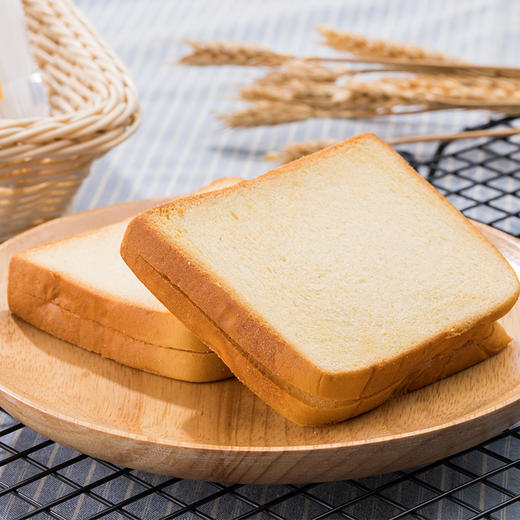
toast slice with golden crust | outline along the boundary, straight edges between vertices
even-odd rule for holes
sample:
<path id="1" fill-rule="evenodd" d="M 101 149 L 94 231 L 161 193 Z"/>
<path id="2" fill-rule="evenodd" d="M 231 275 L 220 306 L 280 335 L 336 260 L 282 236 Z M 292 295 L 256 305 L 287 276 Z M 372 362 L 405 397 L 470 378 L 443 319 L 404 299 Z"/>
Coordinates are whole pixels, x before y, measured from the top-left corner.
<path id="1" fill-rule="evenodd" d="M 216 193 L 193 196 L 150 210 L 131 220 L 120 250 L 126 262 L 152 292 L 227 363 L 233 372 L 258 395 L 285 416 L 300 423 L 313 424 L 341 420 L 366 410 L 368 405 L 355 405 L 332 417 L 316 417 L 310 410 L 296 415 L 291 405 L 283 404 L 287 395 L 309 403 L 312 411 L 322 401 L 378 404 L 436 359 L 447 359 L 464 343 L 478 337 L 511 308 L 519 294 L 517 276 L 497 250 L 462 215 L 395 152 L 375 136 L 364 134 L 286 165 L 260 177 Z M 508 338 L 494 328 L 501 349 Z M 442 378 L 450 369 L 430 371 Z M 468 365 L 480 356 L 466 355 Z M 467 363 L 457 360 L 457 370 Z"/>

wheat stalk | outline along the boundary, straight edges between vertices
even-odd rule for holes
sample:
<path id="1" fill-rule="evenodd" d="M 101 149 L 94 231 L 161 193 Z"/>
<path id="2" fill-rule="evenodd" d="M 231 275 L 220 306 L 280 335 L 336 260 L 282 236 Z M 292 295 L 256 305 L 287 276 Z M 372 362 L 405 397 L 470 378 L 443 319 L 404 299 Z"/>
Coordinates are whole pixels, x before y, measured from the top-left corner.
<path id="1" fill-rule="evenodd" d="M 326 38 L 324 44 L 337 50 L 341 51 L 345 51 L 357 56 L 377 58 L 394 58 L 403 59 L 411 61 L 422 60 L 420 61 L 429 60 L 436 62 L 461 63 L 463 62 L 456 58 L 440 52 L 425 49 L 415 45 L 370 38 L 357 34 L 339 31 L 327 26 L 320 26 L 316 29 Z"/>
<path id="2" fill-rule="evenodd" d="M 268 66 L 272 68 L 266 75 L 240 91 L 240 98 L 250 103 L 248 107 L 220 117 L 231 127 L 243 127 L 278 124 L 320 117 L 349 118 L 373 117 L 383 115 L 417 113 L 426 111 L 459 108 L 485 109 L 511 113 L 520 113 L 520 69 L 474 66 L 440 53 L 411 45 L 368 38 L 323 27 L 319 30 L 325 37 L 327 44 L 339 50 L 351 52 L 356 57 L 338 58 L 337 61 L 384 63 L 384 72 L 395 74 L 398 70 L 407 72 L 408 76 L 385 76 L 372 81 L 361 80 L 362 74 L 382 69 L 355 69 L 327 66 L 324 62 L 335 60 L 331 58 L 309 58 L 297 59 L 292 55 L 278 53 L 260 45 L 225 42 L 188 41 L 194 52 L 181 59 L 181 63 L 203 65 L 225 65 Z"/>
<path id="3" fill-rule="evenodd" d="M 412 61 L 407 59 L 397 58 L 368 57 L 361 58 L 357 57 L 308 57 L 304 59 L 310 62 L 351 63 L 360 63 L 383 64 L 386 68 L 386 72 L 399 71 L 422 73 L 429 73 L 458 74 L 480 76 L 512 78 L 520 78 L 520 68 L 516 67 L 506 67 L 490 65 L 478 65 L 461 63 L 459 64 L 430 61 Z"/>
<path id="4" fill-rule="evenodd" d="M 520 134 L 520 128 L 505 128 L 507 129 L 489 130 L 481 130 L 469 131 L 447 134 L 431 134 L 425 135 L 409 136 L 387 140 L 387 143 L 393 145 L 432 141 L 447 141 L 480 138 L 497 138 L 510 136 Z M 316 140 L 304 142 L 297 142 L 286 145 L 281 151 L 271 151 L 264 155 L 264 160 L 269 161 L 286 163 L 318 151 L 342 141 L 335 139 L 326 139 L 324 140 Z"/>
<path id="5" fill-rule="evenodd" d="M 366 118 L 387 115 L 397 115 L 414 114 L 444 109 L 447 107 L 433 104 L 409 108 L 391 103 L 380 103 L 376 106 L 367 105 L 351 107 L 329 108 L 314 107 L 305 103 L 296 103 L 264 99 L 253 102 L 249 107 L 227 114 L 223 114 L 218 117 L 232 128 L 261 126 L 268 125 L 275 125 L 292 122 L 301 121 L 312 118 Z"/>
<path id="6" fill-rule="evenodd" d="M 248 87 L 241 88 L 240 97 L 245 100 L 250 101 L 270 100 L 275 101 L 299 103 L 308 105 L 314 108 L 330 110 L 333 109 L 352 109 L 362 105 L 369 105 L 375 100 L 374 96 L 359 94 L 347 88 L 337 86 L 333 84 L 326 84 L 305 82 L 298 80 L 290 80 L 286 84 L 280 85 L 268 85 L 256 83 Z"/>
<path id="7" fill-rule="evenodd" d="M 497 78 L 479 78 L 464 76 L 422 75 L 416 75 L 408 78 L 384 78 L 379 81 L 350 83 L 350 88 L 366 94 L 387 96 L 400 99 L 407 102 L 433 102 L 447 104 L 481 105 L 492 106 L 505 105 L 514 106 L 520 104 L 520 80 Z"/>
<path id="8" fill-rule="evenodd" d="M 203 66 L 210 65 L 268 66 L 278 66 L 290 60 L 297 59 L 294 55 L 278 53 L 258 44 L 217 41 L 190 40 L 185 42 L 193 48 L 193 52 L 181 58 L 178 63 Z M 365 55 L 349 57 L 331 57 L 313 56 L 298 59 L 311 63 L 324 63 L 328 62 L 349 63 L 365 63 L 385 65 L 387 71 L 431 72 L 455 74 L 478 75 L 498 77 L 520 78 L 520 68 L 512 67 L 483 66 L 470 64 L 460 61 L 442 61 L 438 59 L 411 59 L 407 57 L 391 57 Z"/>
<path id="9" fill-rule="evenodd" d="M 359 73 L 359 71 L 342 67 L 331 68 L 320 62 L 313 62 L 297 59 L 293 59 L 285 62 L 279 67 L 269 71 L 265 76 L 256 80 L 256 84 L 276 85 L 283 84 L 293 79 L 297 79 L 304 82 L 321 83 L 333 83 L 344 75 L 354 75 Z"/>
<path id="10" fill-rule="evenodd" d="M 315 116 L 315 111 L 307 105 L 300 105 L 267 100 L 261 100 L 244 109 L 236 111 L 230 114 L 224 114 L 219 117 L 231 127 L 249 127 L 267 125 L 273 125 L 290 122 L 306 120 Z"/>
<path id="11" fill-rule="evenodd" d="M 297 142 L 291 143 L 283 147 L 282 151 L 272 151 L 267 153 L 262 157 L 265 161 L 286 163 L 316 152 L 340 142 L 338 139 L 326 139 L 324 140 L 316 140 L 301 142 Z"/>
<path id="12" fill-rule="evenodd" d="M 241 99 L 252 102 L 265 101 L 302 104 L 309 105 L 312 109 L 324 111 L 359 110 L 374 112 L 376 103 L 387 106 L 396 105 L 400 98 L 375 91 L 371 92 L 364 92 L 355 86 L 355 82 L 347 82 L 344 86 L 334 82 L 344 74 L 344 70 L 336 69 L 331 69 L 322 65 L 312 65 L 292 62 L 288 62 L 278 71 L 270 72 L 264 77 L 257 79 L 252 85 L 244 87 L 239 91 Z"/>
<path id="13" fill-rule="evenodd" d="M 425 109 L 458 108 L 470 107 L 508 112 L 520 111 L 520 81 L 516 80 L 496 78 L 475 78 L 464 76 L 458 77 L 427 75 L 398 78 L 387 78 L 366 82 L 351 80 L 342 85 L 328 81 L 317 81 L 283 71 L 282 75 L 274 78 L 270 77 L 272 73 L 256 81 L 252 85 L 241 89 L 240 96 L 243 100 L 254 102 L 267 101 L 288 104 L 307 105 L 313 117 L 346 117 L 347 110 L 351 117 L 392 113 L 396 113 L 398 108 L 404 106 L 419 106 Z M 286 123 L 285 118 L 280 119 Z"/>
<path id="14" fill-rule="evenodd" d="M 266 47 L 257 44 L 241 43 L 226 41 L 218 41 L 214 42 L 210 41 L 189 40 L 185 42 L 193 48 L 192 53 L 181 58 L 178 63 L 184 64 L 204 66 L 211 65 L 229 65 L 252 66 L 277 66 L 282 64 L 293 57 L 288 55 L 277 53 Z"/>
<path id="15" fill-rule="evenodd" d="M 470 106 L 474 108 L 489 109 L 506 112 L 520 111 L 520 81 L 486 78 L 476 81 L 469 77 L 453 78 L 442 76 L 416 76 L 409 78 L 384 78 L 376 81 L 362 82 L 351 80 L 343 85 L 324 81 L 312 81 L 308 78 L 292 77 L 286 74 L 282 77 L 277 77 L 275 83 L 270 83 L 264 78 L 255 81 L 252 85 L 241 89 L 240 98 L 255 103 L 266 101 L 283 104 L 277 108 L 292 104 L 309 106 L 309 117 L 358 117 L 403 112 L 399 107 L 413 106 L 428 109 L 464 108 Z M 275 121 L 287 122 L 288 118 L 277 116 L 268 124 L 276 124 Z M 266 120 L 264 116 L 256 117 L 249 113 L 251 124 L 256 120 Z M 240 112 L 239 120 L 244 115 Z"/>

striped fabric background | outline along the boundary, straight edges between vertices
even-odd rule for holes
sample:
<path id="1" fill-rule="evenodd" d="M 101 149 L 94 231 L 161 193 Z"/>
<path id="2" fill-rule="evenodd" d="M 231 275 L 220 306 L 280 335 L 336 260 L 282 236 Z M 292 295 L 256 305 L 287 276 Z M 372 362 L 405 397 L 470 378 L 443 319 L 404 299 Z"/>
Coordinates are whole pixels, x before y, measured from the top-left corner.
<path id="1" fill-rule="evenodd" d="M 393 118 L 354 120 L 318 120 L 243 130 L 229 130 L 216 120 L 215 115 L 238 108 L 235 89 L 263 71 L 236 67 L 198 67 L 181 66 L 174 63 L 189 49 L 181 42 L 185 39 L 224 39 L 257 42 L 299 55 L 329 55 L 335 52 L 317 44 L 320 38 L 313 28 L 320 23 L 363 34 L 423 44 L 476 62 L 510 64 L 518 62 L 520 26 L 520 3 L 508 0 L 389 0 L 338 1 L 334 0 L 283 2 L 275 0 L 120 0 L 78 0 L 78 4 L 104 38 L 115 50 L 130 70 L 138 89 L 143 109 L 143 122 L 137 134 L 97 163 L 77 197 L 76 209 L 80 210 L 127 200 L 188 192 L 220 176 L 236 175 L 251 178 L 275 166 L 261 160 L 266 151 L 279 149 L 288 142 L 332 137 L 343 138 L 368 130 L 386 138 L 423 133 L 453 131 L 488 119 L 485 113 L 446 112 Z M 416 145 L 407 147 L 423 155 L 431 147 Z"/>
<path id="2" fill-rule="evenodd" d="M 450 53 L 475 62 L 518 65 L 520 45 L 520 2 L 511 0 L 353 0 L 345 1 L 333 0 L 285 2 L 272 0 L 75 0 L 79 6 L 128 67 L 138 88 L 143 110 L 142 126 L 134 136 L 97 162 L 76 198 L 74 210 L 78 211 L 128 200 L 188 192 L 218 177 L 235 175 L 251 178 L 274 166 L 262 161 L 262 155 L 292 141 L 328 138 L 345 138 L 363 131 L 372 131 L 385 138 L 422 133 L 455 131 L 488 120 L 487 113 L 449 112 L 372 120 L 316 120 L 273 127 L 230 131 L 217 121 L 214 115 L 236 109 L 235 89 L 263 71 L 234 67 L 212 67 L 200 68 L 175 65 L 176 60 L 188 51 L 183 39 L 228 39 L 263 43 L 275 49 L 303 55 L 333 53 L 317 44 L 319 38 L 313 28 L 320 23 L 368 35 L 417 43 Z M 139 518 L 152 519 L 171 513 L 173 504 L 155 495 L 131 504 L 130 510 Z M 342 503 L 360 492 L 347 482 L 321 484 L 312 492 L 332 503 Z M 85 518 L 99 510 L 99 503 L 83 495 L 56 509 L 65 519 Z M 87 459 L 68 468 L 64 474 L 83 485 L 101 477 L 106 469 L 101 464 Z M 209 483 L 183 481 L 169 487 L 168 492 L 188 503 L 214 490 Z M 98 491 L 103 495 L 116 502 L 136 493 L 138 484 L 122 476 Z M 208 504 L 206 514 L 225 519 L 241 514 L 244 503 L 225 497 Z M 281 503 L 276 512 L 288 518 L 303 519 L 317 514 L 306 501 L 296 500 Z M 444 466 L 428 473 L 427 480 L 444 490 L 462 483 L 461 475 Z M 402 502 L 428 499 L 425 489 L 409 481 L 391 488 L 391 494 Z M 241 490 L 260 503 L 287 491 L 285 486 L 246 486 Z M 26 493 L 37 498 L 46 494 L 59 496 L 61 483 L 50 477 L 25 488 Z M 5 482 L 17 481 L 35 470 L 21 461 L 0 467 L 0 477 Z M 53 444 L 36 455 L 43 464 L 54 464 L 71 457 L 72 450 Z M 28 507 L 11 496 L 0 498 L 0 519 L 17 518 Z M 470 495 L 484 509 L 498 500 L 491 488 L 477 487 L 461 491 L 460 498 Z M 460 456 L 465 465 L 481 474 L 497 462 L 481 453 Z M 365 518 L 384 518 L 384 505 L 365 501 L 350 510 L 353 515 Z M 437 518 L 464 518 L 454 504 L 436 502 L 429 514 Z M 26 428 L 12 433 L 12 441 L 19 449 L 33 445 L 40 436 Z M 520 447 L 509 438 L 493 448 L 508 457 L 518 457 Z M 429 153 L 431 146 L 419 144 L 403 147 L 423 157 Z M 501 485 L 520 488 L 519 471 L 502 475 L 501 479 L 517 479 Z M 497 512 L 497 518 L 519 519 L 520 509 Z M 140 474 L 142 479 L 155 484 L 162 481 L 163 476 Z M 372 487 L 384 482 L 388 475 L 364 480 Z M 121 518 L 117 513 L 106 518 Z M 13 420 L 4 415 L 3 421 Z"/>

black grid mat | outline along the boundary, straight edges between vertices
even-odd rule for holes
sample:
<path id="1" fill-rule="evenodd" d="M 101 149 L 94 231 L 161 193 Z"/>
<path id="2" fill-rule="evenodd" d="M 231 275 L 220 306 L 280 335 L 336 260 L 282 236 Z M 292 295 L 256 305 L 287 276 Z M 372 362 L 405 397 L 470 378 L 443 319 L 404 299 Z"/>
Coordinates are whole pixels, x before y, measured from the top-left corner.
<path id="1" fill-rule="evenodd" d="M 91 458 L 47 440 L 0 410 L 0 519 L 139 519 L 323 519 L 452 519 L 520 519 L 520 425 L 515 426 L 488 442 L 451 457 L 423 467 L 370 478 L 323 484 L 263 486 L 243 485 L 226 485 L 164 477 L 131 470 Z M 427 160 L 414 157 L 405 151 L 401 153 L 441 192 L 468 216 L 520 237 L 520 135 L 507 138 L 475 140 L 441 144 Z M 520 117 L 492 121 L 483 127 L 520 126 Z"/>

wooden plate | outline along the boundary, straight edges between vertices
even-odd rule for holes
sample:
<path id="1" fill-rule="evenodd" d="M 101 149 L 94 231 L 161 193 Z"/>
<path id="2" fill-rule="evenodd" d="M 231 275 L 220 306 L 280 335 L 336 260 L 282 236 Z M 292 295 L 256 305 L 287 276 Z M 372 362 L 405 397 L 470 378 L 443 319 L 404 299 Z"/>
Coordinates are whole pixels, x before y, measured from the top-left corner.
<path id="1" fill-rule="evenodd" d="M 275 413 L 235 380 L 206 384 L 184 383 L 152 375 L 122 366 L 47 335 L 11 315 L 6 305 L 6 280 L 8 259 L 15 252 L 40 243 L 111 223 L 159 203 L 155 200 L 128 203 L 102 208 L 53 221 L 20 235 L 0 246 L 0 403 L 7 411 L 32 428 L 50 438 L 88 454 L 136 469 L 194 479 L 249 483 L 316 482 L 371 475 L 423 464 L 454 453 L 488 439 L 520 419 L 520 344 L 516 342 L 492 359 L 423 389 L 390 401 L 372 412 L 337 425 L 315 428 L 296 426 Z M 518 240 L 480 224 L 482 230 L 503 253 L 518 272 L 520 268 L 520 246 Z M 520 338 L 520 308 L 519 304 L 502 320 L 510 334 Z"/>

